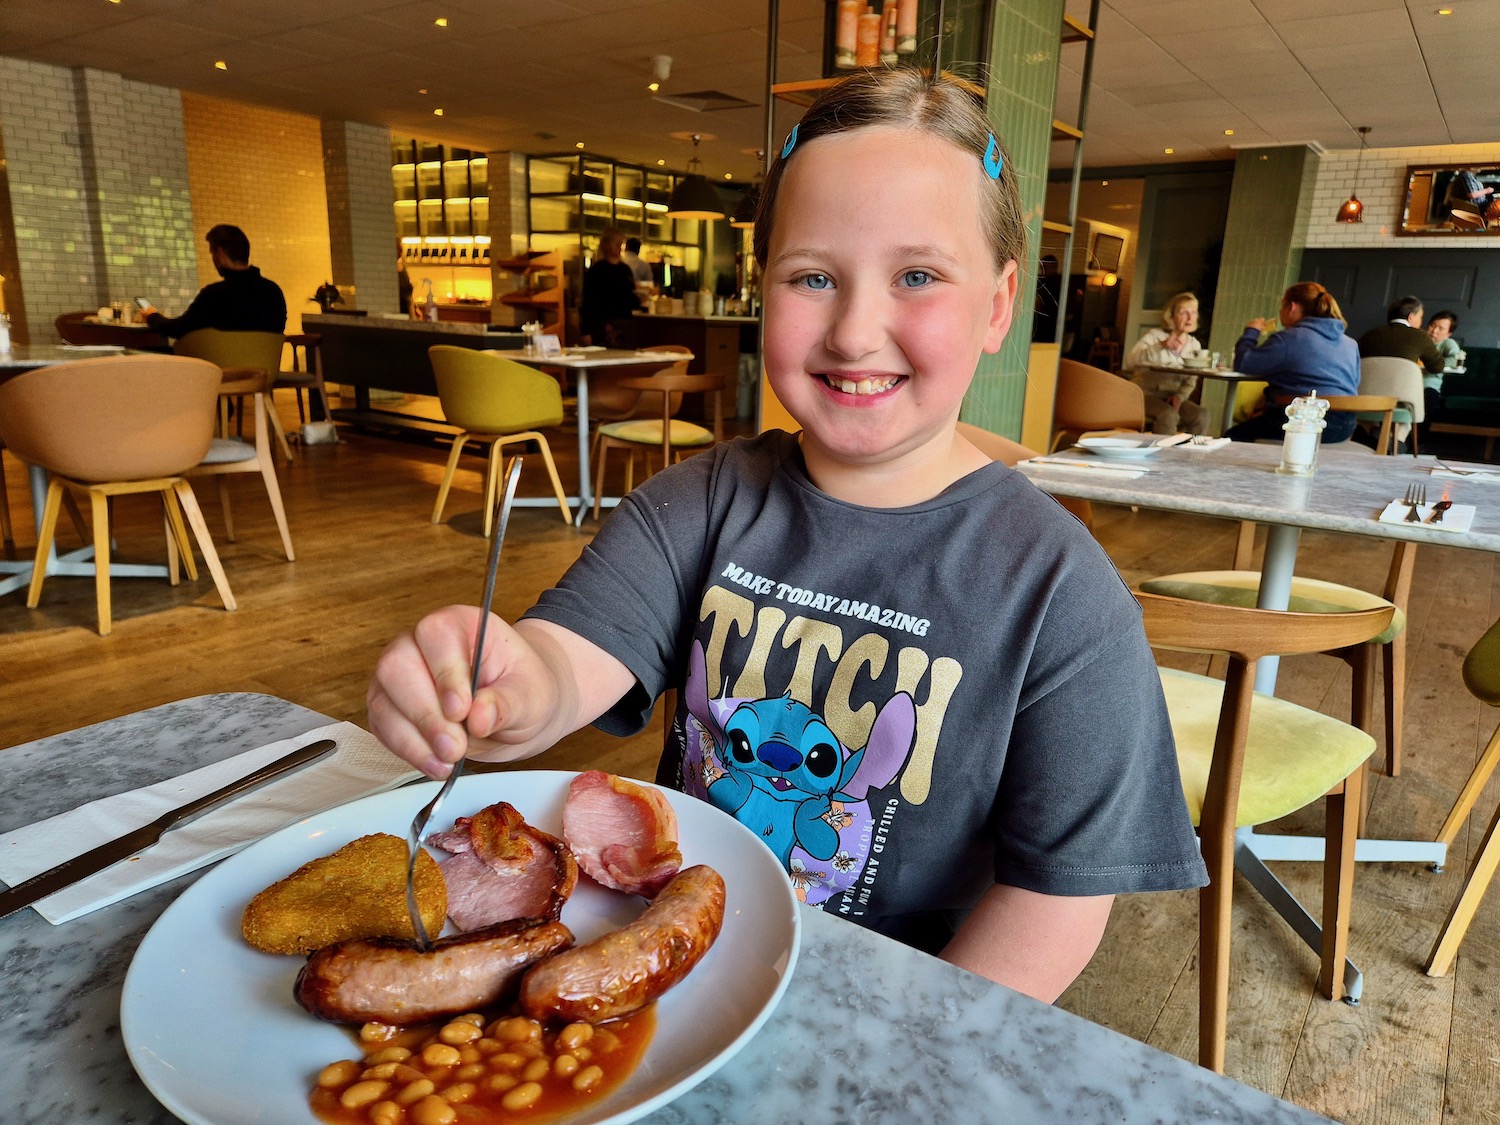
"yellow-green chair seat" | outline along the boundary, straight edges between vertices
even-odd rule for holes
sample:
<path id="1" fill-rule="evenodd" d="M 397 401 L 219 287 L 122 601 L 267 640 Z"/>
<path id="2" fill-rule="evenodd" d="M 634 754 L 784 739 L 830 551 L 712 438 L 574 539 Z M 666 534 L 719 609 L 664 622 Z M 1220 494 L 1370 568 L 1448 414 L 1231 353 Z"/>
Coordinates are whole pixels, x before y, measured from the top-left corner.
<path id="1" fill-rule="evenodd" d="M 606 424 L 599 427 L 599 432 L 610 437 L 639 444 L 660 445 L 662 441 L 662 427 L 660 418 L 631 420 Z M 713 444 L 715 440 L 712 431 L 687 421 L 672 419 L 670 423 L 670 441 L 673 446 L 693 447 Z"/>
<path id="2" fill-rule="evenodd" d="M 1149 593 L 1214 604 L 1255 608 L 1261 577 L 1258 571 L 1217 571 L 1189 572 L 1163 576 L 1140 583 L 1140 589 Z M 1293 577 L 1287 610 L 1295 612 L 1312 613 L 1353 612 L 1393 604 L 1378 595 L 1356 588 L 1315 579 Z M 1406 621 L 1404 612 L 1397 607 L 1388 628 L 1374 639 L 1374 643 L 1387 644 L 1403 631 Z M 1500 640 L 1496 641 L 1496 652 L 1500 656 Z M 1500 688 L 1500 673 L 1495 681 Z"/>
<path id="3" fill-rule="evenodd" d="M 1347 723 L 1282 700 L 1256 693 L 1253 699 L 1236 822 L 1237 827 L 1257 825 L 1285 816 L 1312 803 L 1348 776 L 1374 753 L 1375 739 Z M 1222 702 L 1223 681 L 1170 668 L 1158 668 L 1167 701 L 1185 796 L 1194 825 L 1200 822 Z"/>
<path id="4" fill-rule="evenodd" d="M 1462 673 L 1465 684 L 1472 694 L 1487 705 L 1500 707 L 1500 621 L 1496 621 L 1470 650 L 1463 664 Z"/>

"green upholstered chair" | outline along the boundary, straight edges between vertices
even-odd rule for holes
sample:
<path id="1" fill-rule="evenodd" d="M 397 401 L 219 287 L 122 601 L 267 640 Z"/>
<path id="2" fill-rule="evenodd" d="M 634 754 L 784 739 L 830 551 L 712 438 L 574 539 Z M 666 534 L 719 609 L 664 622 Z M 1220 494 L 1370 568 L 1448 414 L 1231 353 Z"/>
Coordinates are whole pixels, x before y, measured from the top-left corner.
<path id="1" fill-rule="evenodd" d="M 1451 967 L 1460 945 L 1490 883 L 1500 865 L 1500 806 L 1498 806 L 1474 858 L 1462 890 L 1447 919 L 1429 958 L 1427 973 L 1433 976 L 1445 975 Z M 1474 696 L 1489 706 L 1500 707 L 1500 622 L 1495 622 L 1471 649 L 1466 658 L 1462 672 L 1465 685 Z M 1451 846 L 1500 762 L 1500 727 L 1496 728 L 1437 836 L 1438 841 Z"/>
<path id="2" fill-rule="evenodd" d="M 250 331 L 226 331 L 210 328 L 195 330 L 180 338 L 172 348 L 175 354 L 204 359 L 214 363 L 222 369 L 226 380 L 253 379 L 258 375 L 264 376 L 267 388 L 273 385 L 280 368 L 284 339 L 281 333 Z M 286 462 L 291 463 L 294 456 L 272 403 L 264 417 Z M 228 396 L 221 396 L 221 437 L 228 437 L 227 412 Z M 242 410 L 238 416 L 242 426 L 244 415 Z"/>
<path id="3" fill-rule="evenodd" d="M 1343 996 L 1357 815 L 1363 787 L 1363 768 L 1376 744 L 1356 723 L 1352 724 L 1253 691 L 1255 661 L 1261 657 L 1349 648 L 1365 653 L 1362 643 L 1388 627 L 1394 608 L 1384 606 L 1349 612 L 1305 614 L 1248 608 L 1139 593 L 1148 641 L 1158 649 L 1224 654 L 1229 659 L 1224 681 L 1166 667 L 1160 670 L 1188 806 L 1198 832 L 1211 883 L 1200 892 L 1200 969 L 1199 1062 L 1208 1069 L 1223 1071 L 1227 1025 L 1232 894 L 1237 845 L 1235 830 L 1275 820 L 1326 796 L 1326 838 L 1319 988 L 1330 1000 Z M 1369 679 L 1373 671 L 1367 656 L 1356 660 L 1356 679 Z"/>
<path id="4" fill-rule="evenodd" d="M 445 420 L 461 430 L 454 439 L 433 512 L 432 523 L 440 522 L 462 449 L 468 440 L 491 443 L 484 488 L 484 536 L 490 536 L 505 444 L 534 441 L 539 448 L 565 522 L 572 522 L 570 509 L 547 440 L 538 428 L 559 426 L 563 419 L 562 390 L 554 378 L 496 353 L 442 345 L 428 348 Z"/>

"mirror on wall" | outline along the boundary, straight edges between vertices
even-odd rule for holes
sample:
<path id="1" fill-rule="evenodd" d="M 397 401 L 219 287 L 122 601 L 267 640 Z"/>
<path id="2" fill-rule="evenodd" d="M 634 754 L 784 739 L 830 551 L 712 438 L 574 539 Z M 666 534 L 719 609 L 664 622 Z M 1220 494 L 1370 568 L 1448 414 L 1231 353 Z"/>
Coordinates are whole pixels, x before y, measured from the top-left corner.
<path id="1" fill-rule="evenodd" d="M 1500 164 L 1462 165 L 1421 165 L 1408 167 L 1406 197 L 1399 233 L 1411 235 L 1500 235 Z"/>

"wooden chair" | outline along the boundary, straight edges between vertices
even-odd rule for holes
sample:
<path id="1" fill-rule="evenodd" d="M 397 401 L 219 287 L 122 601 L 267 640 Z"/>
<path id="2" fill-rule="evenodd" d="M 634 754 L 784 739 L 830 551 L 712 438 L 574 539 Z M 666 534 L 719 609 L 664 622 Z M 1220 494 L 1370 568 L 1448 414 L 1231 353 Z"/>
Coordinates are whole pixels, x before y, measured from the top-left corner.
<path id="1" fill-rule="evenodd" d="M 15 545 L 4 466 L 4 444 L 0 441 L 0 537 L 3 541 L 6 558 L 15 558 Z"/>
<path id="2" fill-rule="evenodd" d="M 1414 456 L 1418 453 L 1418 426 L 1425 421 L 1425 397 L 1421 369 L 1416 362 L 1398 357 L 1373 356 L 1360 359 L 1360 395 L 1391 396 L 1398 400 L 1398 408 L 1395 414 L 1395 439 L 1398 444 L 1410 437 L 1411 451 Z"/>
<path id="3" fill-rule="evenodd" d="M 1395 611 L 1388 628 L 1364 646 L 1372 657 L 1378 649 L 1383 661 L 1383 718 L 1386 742 L 1386 774 L 1393 777 L 1400 774 L 1403 750 L 1407 610 L 1417 545 L 1400 540 L 1394 546 L 1385 584 L 1379 594 L 1342 584 L 1293 576 L 1288 607 L 1293 612 L 1350 612 L 1390 605 Z M 1248 607 L 1256 606 L 1262 573 L 1253 568 L 1256 524 L 1241 522 L 1230 570 L 1175 573 L 1141 582 L 1140 589 L 1153 594 Z M 1330 396 L 1332 409 L 1378 414 L 1382 420 L 1375 452 L 1388 455 L 1394 452 L 1391 437 L 1396 400 L 1388 396 Z M 1329 652 L 1351 664 L 1359 654 L 1353 648 Z"/>
<path id="4" fill-rule="evenodd" d="M 596 436 L 594 518 L 598 520 L 608 451 L 616 448 L 627 453 L 625 491 L 629 493 L 634 483 L 634 462 L 637 451 L 642 455 L 647 477 L 650 473 L 651 452 L 661 451 L 663 468 L 680 458 L 683 451 L 707 448 L 723 439 L 721 394 L 726 384 L 722 375 L 673 374 L 669 371 L 645 377 L 622 379 L 619 386 L 646 395 L 660 396 L 659 415 L 655 418 L 606 423 L 600 426 Z M 673 417 L 683 396 L 690 393 L 713 395 L 713 430 Z"/>
<path id="5" fill-rule="evenodd" d="M 51 549 L 64 490 L 88 496 L 92 507 L 99 633 L 107 636 L 112 630 L 110 579 L 110 499 L 119 495 L 155 492 L 162 497 L 169 534 L 169 554 L 181 553 L 191 578 L 198 577 L 182 518 L 185 514 L 227 611 L 237 607 L 195 498 L 182 474 L 203 457 L 212 440 L 215 399 L 222 375 L 215 365 L 187 358 L 154 356 L 122 356 L 61 364 L 21 374 L 0 385 L 0 437 L 22 460 L 48 470 L 50 480 L 35 557 L 45 560 Z M 34 567 L 26 604 L 33 609 L 39 604 L 46 567 Z"/>
<path id="6" fill-rule="evenodd" d="M 235 542 L 231 504 L 227 476 L 246 473 L 259 474 L 262 479 L 288 561 L 296 561 L 270 444 L 271 427 L 267 419 L 272 412 L 269 403 L 273 374 L 263 369 L 240 368 L 221 373 L 221 383 L 218 393 L 221 403 L 233 398 L 243 404 L 248 397 L 254 425 L 253 443 L 238 438 L 216 437 L 201 462 L 183 474 L 189 477 L 217 476 L 227 541 Z"/>
<path id="7" fill-rule="evenodd" d="M 316 391 L 323 410 L 323 420 L 332 421 L 319 351 L 321 337 L 317 334 L 303 333 L 285 335 L 284 342 L 290 354 L 290 368 L 281 368 L 277 371 L 273 385 L 273 391 L 287 386 L 294 390 L 300 422 L 305 424 L 310 418 L 312 393 Z M 308 406 L 304 408 L 303 392 L 308 392 Z"/>
<path id="8" fill-rule="evenodd" d="M 957 432 L 982 452 L 1008 466 L 1015 466 L 1019 461 L 1040 455 L 1035 451 L 1019 443 L 971 424 L 960 421 L 957 425 Z M 1052 498 L 1092 530 L 1092 507 L 1089 500 L 1058 496 Z"/>
<path id="9" fill-rule="evenodd" d="M 1426 970 L 1430 976 L 1443 976 L 1449 971 L 1460 946 L 1500 863 L 1500 807 L 1498 805 L 1472 861 L 1462 890 L 1451 909 L 1430 955 Z M 1489 706 L 1500 707 L 1500 622 L 1495 622 L 1469 651 L 1462 668 L 1463 680 L 1470 693 Z M 1497 726 L 1437 835 L 1437 840 L 1451 847 L 1500 762 L 1500 727 Z"/>
<path id="10" fill-rule="evenodd" d="M 1393 613 L 1389 606 L 1350 613 L 1304 614 L 1226 606 L 1139 593 L 1148 641 L 1156 648 L 1228 655 L 1225 681 L 1168 668 L 1160 669 L 1189 810 L 1197 827 L 1211 883 L 1200 892 L 1199 1062 L 1205 1067 L 1223 1072 L 1228 1010 L 1232 894 L 1237 850 L 1236 829 L 1276 820 L 1326 796 L 1326 840 L 1318 989 L 1331 1000 L 1343 997 L 1357 816 L 1361 801 L 1364 764 L 1374 750 L 1374 740 L 1355 725 L 1253 691 L 1254 667 L 1259 657 L 1357 647 L 1386 628 Z M 1365 660 L 1358 675 L 1368 679 L 1371 669 Z"/>
<path id="11" fill-rule="evenodd" d="M 223 369 L 225 379 L 231 381 L 263 375 L 265 387 L 270 387 L 279 373 L 284 340 L 280 333 L 244 331 L 225 331 L 208 328 L 193 331 L 179 339 L 174 346 L 174 353 L 208 360 Z M 291 464 L 293 454 L 275 409 L 268 409 L 264 418 L 274 433 L 282 456 Z M 221 437 L 228 437 L 227 420 L 229 396 L 221 396 Z"/>
<path id="12" fill-rule="evenodd" d="M 1140 387 L 1125 378 L 1072 360 L 1062 359 L 1059 364 L 1054 410 L 1052 452 L 1086 431 L 1120 429 L 1138 432 L 1143 431 L 1146 423 L 1144 394 Z"/>
<path id="13" fill-rule="evenodd" d="M 463 447 L 469 439 L 490 444 L 484 491 L 484 536 L 490 536 L 505 445 L 520 442 L 535 442 L 539 448 L 566 524 L 572 516 L 547 440 L 539 428 L 560 426 L 563 419 L 562 395 L 558 383 L 550 376 L 504 357 L 503 353 L 439 345 L 428 350 L 445 419 L 461 430 L 454 438 L 430 522 L 439 524 Z"/>
<path id="14" fill-rule="evenodd" d="M 652 417 L 657 413 L 659 406 L 656 398 L 625 385 L 625 380 L 636 379 L 640 376 L 606 368 L 597 368 L 589 372 L 589 415 L 591 424 L 598 425 L 613 422 Z M 651 351 L 692 356 L 692 350 L 682 345 L 653 345 Z M 688 359 L 663 369 L 659 374 L 688 374 Z"/>

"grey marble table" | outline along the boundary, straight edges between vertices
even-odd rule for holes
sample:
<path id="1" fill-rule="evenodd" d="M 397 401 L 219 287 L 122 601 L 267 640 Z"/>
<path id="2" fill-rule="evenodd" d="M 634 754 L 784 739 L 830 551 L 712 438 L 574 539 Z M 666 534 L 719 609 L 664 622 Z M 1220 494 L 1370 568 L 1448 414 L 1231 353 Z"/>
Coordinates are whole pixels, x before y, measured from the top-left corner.
<path id="1" fill-rule="evenodd" d="M 1070 1125 L 1181 1122 L 1301 1123 L 1326 1119 L 989 982 L 810 908 L 804 914 L 802 951 L 792 983 L 771 1020 L 728 1066 L 646 1120 L 657 1125 L 817 1122 L 1066 1122 Z M 17 1125 L 174 1122 L 133 1074 L 119 1034 L 119 1003 L 124 974 L 142 936 L 172 899 L 196 876 L 190 875 L 56 928 L 29 909 L 0 921 L 0 962 L 6 993 L 0 1012 L 0 1100 L 6 1121 Z M 144 785 L 331 721 L 322 715 L 262 694 L 224 694 L 184 700 L 0 752 L 0 832 L 109 794 Z"/>

